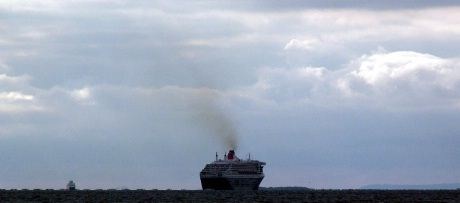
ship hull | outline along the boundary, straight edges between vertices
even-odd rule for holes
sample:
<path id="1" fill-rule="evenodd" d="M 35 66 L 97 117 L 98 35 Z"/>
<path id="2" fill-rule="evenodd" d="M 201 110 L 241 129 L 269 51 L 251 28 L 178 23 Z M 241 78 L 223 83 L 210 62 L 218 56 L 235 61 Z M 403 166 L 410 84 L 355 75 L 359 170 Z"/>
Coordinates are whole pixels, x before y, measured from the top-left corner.
<path id="1" fill-rule="evenodd" d="M 260 184 L 263 178 L 264 177 L 250 178 L 244 178 L 238 177 L 240 178 L 226 177 L 201 177 L 201 182 L 203 190 L 209 189 L 216 190 L 258 190 Z"/>

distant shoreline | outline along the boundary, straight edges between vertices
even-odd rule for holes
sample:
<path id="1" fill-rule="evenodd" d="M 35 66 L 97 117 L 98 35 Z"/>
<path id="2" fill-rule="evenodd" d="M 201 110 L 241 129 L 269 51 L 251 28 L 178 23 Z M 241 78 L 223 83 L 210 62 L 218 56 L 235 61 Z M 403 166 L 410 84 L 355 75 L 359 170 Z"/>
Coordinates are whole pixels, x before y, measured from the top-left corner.
<path id="1" fill-rule="evenodd" d="M 460 183 L 441 183 L 439 184 L 433 184 L 413 185 L 402 185 L 404 184 L 399 185 L 395 184 L 378 184 L 366 185 L 359 188 L 360 189 L 371 189 L 392 190 L 441 190 L 445 190 L 443 189 L 451 190 L 460 189 Z"/>

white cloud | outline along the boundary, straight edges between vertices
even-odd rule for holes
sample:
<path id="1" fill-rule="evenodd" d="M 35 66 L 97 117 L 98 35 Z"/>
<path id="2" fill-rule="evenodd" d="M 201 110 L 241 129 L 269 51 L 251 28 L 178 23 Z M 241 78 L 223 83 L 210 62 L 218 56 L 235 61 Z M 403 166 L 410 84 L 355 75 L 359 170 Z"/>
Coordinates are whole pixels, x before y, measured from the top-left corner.
<path id="1" fill-rule="evenodd" d="M 70 92 L 71 97 L 81 104 L 90 105 L 91 105 L 95 104 L 95 102 L 92 98 L 92 93 L 90 88 L 88 87 L 83 87 L 85 88 L 77 89 L 76 89 Z"/>
<path id="2" fill-rule="evenodd" d="M 14 101 L 23 100 L 29 101 L 34 100 L 34 96 L 32 95 L 24 94 L 20 92 L 0 92 L 0 100 Z"/>
<path id="3" fill-rule="evenodd" d="M 27 81 L 30 78 L 27 76 L 10 76 L 6 74 L 0 74 L 0 82 L 3 83 L 19 83 Z"/>
<path id="4" fill-rule="evenodd" d="M 40 105 L 39 105 L 34 94 L 35 92 L 34 88 L 28 84 L 30 77 L 26 75 L 18 76 L 12 76 L 1 72 L 0 77 L 0 114 L 6 113 L 9 114 L 23 113 L 43 111 L 45 109 Z M 1 68 L 0 66 L 0 71 L 10 71 L 12 68 L 5 64 Z M 25 92 L 31 92 L 26 94 Z"/>
<path id="5" fill-rule="evenodd" d="M 444 79 L 449 75 L 453 74 L 456 70 L 453 66 L 452 61 L 440 58 L 432 55 L 406 51 L 398 52 L 370 55 L 372 56 L 363 56 L 359 61 L 359 67 L 350 74 L 362 79 L 368 84 L 375 85 L 391 82 L 397 80 L 405 80 L 414 83 L 427 82 L 432 83 L 445 82 L 443 81 L 435 81 L 432 79 Z M 448 83 L 452 81 L 444 81 Z"/>
<path id="6" fill-rule="evenodd" d="M 44 107 L 40 105 L 35 96 L 36 89 L 29 85 L 30 77 L 29 75 L 12 76 L 8 74 L 2 72 L 10 71 L 14 70 L 8 64 L 0 62 L 0 114 L 10 114 L 7 116 L 11 116 L 11 114 L 26 113 L 43 111 Z"/>
<path id="7" fill-rule="evenodd" d="M 310 51 L 315 49 L 316 47 L 320 45 L 320 41 L 316 39 L 311 38 L 311 39 L 302 40 L 294 39 L 290 40 L 285 46 L 284 48 L 285 50 L 296 49 L 301 49 Z"/>
<path id="8" fill-rule="evenodd" d="M 399 108 L 418 108 L 422 109 L 428 107 L 457 108 L 460 100 L 460 64 L 458 60 L 441 58 L 432 55 L 408 51 L 401 51 L 397 52 L 383 52 L 363 56 L 349 64 L 346 68 L 334 71 L 329 71 L 324 68 L 317 68 L 313 67 L 286 69 L 280 68 L 266 68 L 261 70 L 258 75 L 258 82 L 244 91 L 263 99 L 283 103 L 290 102 L 307 101 L 312 104 L 323 105 L 350 105 L 354 106 L 365 105 L 369 106 L 376 105 Z"/>
<path id="9" fill-rule="evenodd" d="M 44 108 L 40 106 L 31 104 L 31 105 L 10 104 L 1 103 L 0 104 L 0 113 L 14 114 L 21 113 L 39 112 L 44 111 Z"/>
<path id="10" fill-rule="evenodd" d="M 11 114 L 22 113 L 36 112 L 43 111 L 44 109 L 41 105 L 37 104 L 37 103 L 34 96 L 30 94 L 25 94 L 21 92 L 11 91 L 9 92 L 0 92 L 0 114 L 3 113 Z"/>
<path id="11" fill-rule="evenodd" d="M 460 27 L 460 7 L 441 8 L 392 10 L 375 11 L 346 9 L 342 10 L 306 10 L 292 13 L 282 17 L 274 15 L 270 18 L 271 25 L 290 30 L 293 32 L 281 32 L 284 39 L 284 47 L 285 51 L 294 50 L 303 50 L 309 52 L 301 54 L 291 51 L 286 53 L 292 58 L 304 62 L 310 62 L 309 58 L 316 57 L 325 57 L 337 60 L 343 60 L 338 64 L 372 50 L 376 46 L 384 46 L 393 49 L 401 49 L 418 50 L 438 54 L 449 48 L 451 44 L 459 41 Z M 286 22 L 291 27 L 285 27 L 281 24 L 275 24 L 279 21 Z M 426 42 L 430 42 L 431 46 L 426 46 Z M 335 57 L 330 57 L 332 53 Z M 343 59 L 338 56 L 343 56 Z"/>
<path id="12" fill-rule="evenodd" d="M 399 51 L 401 52 L 379 53 L 373 55 L 361 57 L 355 64 L 356 68 L 343 77 L 348 79 L 351 84 L 355 80 L 362 81 L 369 85 L 368 87 L 376 91 L 389 93 L 390 90 L 403 93 L 408 93 L 407 91 L 414 93 L 418 92 L 426 95 L 424 96 L 436 96 L 429 94 L 434 94 L 438 91 L 448 91 L 454 93 L 458 97 L 456 90 L 460 81 L 460 64 L 458 60 L 454 59 L 445 59 L 431 55 L 408 51 Z"/>

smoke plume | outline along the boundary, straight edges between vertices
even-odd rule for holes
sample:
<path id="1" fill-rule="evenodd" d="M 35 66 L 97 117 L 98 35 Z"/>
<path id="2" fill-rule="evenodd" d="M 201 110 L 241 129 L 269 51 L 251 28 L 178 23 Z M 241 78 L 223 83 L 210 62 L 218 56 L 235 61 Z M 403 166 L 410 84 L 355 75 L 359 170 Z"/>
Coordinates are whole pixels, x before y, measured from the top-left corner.
<path id="1" fill-rule="evenodd" d="M 210 133 L 214 136 L 221 140 L 224 145 L 229 149 L 236 149 L 238 145 L 237 132 L 233 123 L 229 116 L 222 108 L 220 104 L 221 98 L 221 94 L 214 90 L 206 88 L 200 88 L 198 93 L 199 97 L 198 101 L 193 107 L 197 113 L 197 121 Z"/>

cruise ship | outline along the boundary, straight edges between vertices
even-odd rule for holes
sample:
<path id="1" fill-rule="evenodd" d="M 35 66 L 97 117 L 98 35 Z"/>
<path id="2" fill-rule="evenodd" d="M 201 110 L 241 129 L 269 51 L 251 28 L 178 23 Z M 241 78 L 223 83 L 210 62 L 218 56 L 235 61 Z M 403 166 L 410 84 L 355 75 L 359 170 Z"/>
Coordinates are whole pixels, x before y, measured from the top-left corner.
<path id="1" fill-rule="evenodd" d="M 216 160 L 211 163 L 206 165 L 204 169 L 200 173 L 201 184 L 204 191 L 209 189 L 214 190 L 258 190 L 259 186 L 261 182 L 264 177 L 263 168 L 266 163 L 259 161 L 255 160 L 251 160 L 250 155 L 247 160 L 243 160 L 238 158 L 233 150 L 229 150 L 228 154 L 225 155 L 223 160 L 218 158 L 217 152 L 216 155 Z"/>

